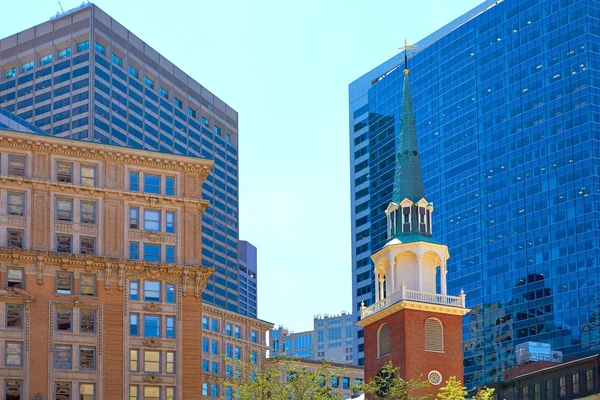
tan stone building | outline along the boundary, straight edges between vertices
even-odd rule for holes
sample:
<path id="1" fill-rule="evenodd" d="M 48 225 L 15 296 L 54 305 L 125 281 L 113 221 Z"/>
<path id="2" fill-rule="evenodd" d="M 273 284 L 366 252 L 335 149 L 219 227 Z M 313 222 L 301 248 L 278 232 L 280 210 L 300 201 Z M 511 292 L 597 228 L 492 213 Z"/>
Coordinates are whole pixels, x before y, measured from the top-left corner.
<path id="1" fill-rule="evenodd" d="M 29 134 L 0 130 L 0 342 L 0 398 L 36 399 L 202 399 L 202 314 L 201 293 L 212 270 L 201 266 L 201 218 L 208 201 L 202 199 L 202 185 L 212 166 L 212 161 Z M 253 332 L 244 325 L 244 335 Z"/>

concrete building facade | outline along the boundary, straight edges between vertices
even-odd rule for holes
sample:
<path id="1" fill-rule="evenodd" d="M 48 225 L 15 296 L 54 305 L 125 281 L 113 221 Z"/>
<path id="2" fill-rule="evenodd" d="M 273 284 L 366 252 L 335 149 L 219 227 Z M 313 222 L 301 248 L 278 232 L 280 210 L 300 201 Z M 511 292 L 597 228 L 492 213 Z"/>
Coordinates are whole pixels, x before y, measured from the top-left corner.
<path id="1" fill-rule="evenodd" d="M 202 349 L 198 344 L 202 337 L 202 291 L 214 269 L 202 267 L 202 215 L 209 202 L 202 197 L 202 185 L 212 166 L 211 160 L 155 153 L 100 144 L 0 130 L 0 327 L 3 353 L 0 369 L 0 398 L 101 399 L 196 398 L 202 389 L 203 373 L 201 369 Z M 159 192 L 144 193 L 143 184 L 153 185 L 162 181 Z M 140 187 L 131 180 L 134 173 L 148 178 Z"/>

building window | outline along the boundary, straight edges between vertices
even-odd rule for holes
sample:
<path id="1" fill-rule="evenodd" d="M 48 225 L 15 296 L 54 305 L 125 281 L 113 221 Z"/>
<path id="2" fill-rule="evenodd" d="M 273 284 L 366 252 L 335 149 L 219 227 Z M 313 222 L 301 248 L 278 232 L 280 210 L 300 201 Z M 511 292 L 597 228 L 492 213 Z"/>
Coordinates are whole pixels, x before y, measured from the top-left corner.
<path id="1" fill-rule="evenodd" d="M 380 326 L 378 333 L 378 357 L 383 357 L 389 355 L 391 351 L 391 329 L 389 324 L 385 323 Z"/>
<path id="2" fill-rule="evenodd" d="M 130 371 L 135 372 L 139 371 L 139 350 L 137 349 L 130 349 L 129 353 L 130 355 L 129 365 Z"/>
<path id="3" fill-rule="evenodd" d="M 214 319 L 212 319 L 211 322 L 211 330 L 214 332 L 218 332 L 218 320 Z"/>
<path id="4" fill-rule="evenodd" d="M 175 302 L 175 285 L 168 283 L 165 284 L 166 298 L 166 303 L 170 304 L 174 304 Z M 203 318 L 203 327 L 204 325 L 204 316 Z"/>
<path id="5" fill-rule="evenodd" d="M 40 57 L 39 64 L 41 66 L 48 64 L 52 62 L 52 54 L 50 54 Z"/>
<path id="6" fill-rule="evenodd" d="M 62 221 L 67 221 L 72 222 L 72 206 L 73 202 L 72 199 L 57 199 L 57 220 Z"/>
<path id="7" fill-rule="evenodd" d="M 120 57 L 113 53 L 112 56 L 112 60 L 114 64 L 120 67 L 124 66 L 123 65 L 123 61 Z"/>
<path id="8" fill-rule="evenodd" d="M 79 370 L 95 370 L 95 355 L 96 351 L 95 347 L 87 347 L 81 346 L 79 349 Z"/>
<path id="9" fill-rule="evenodd" d="M 96 167 L 94 166 L 88 166 L 82 165 L 81 168 L 81 182 L 79 182 L 83 185 L 95 186 L 96 184 Z"/>
<path id="10" fill-rule="evenodd" d="M 174 97 L 174 105 L 179 108 L 182 109 L 183 105 L 183 102 L 179 99 L 176 97 Z"/>
<path id="11" fill-rule="evenodd" d="M 578 394 L 580 391 L 579 379 L 579 375 L 580 374 L 576 373 L 572 375 L 572 390 L 573 394 Z"/>
<path id="12" fill-rule="evenodd" d="M 219 363 L 215 361 L 212 361 L 211 366 L 211 372 L 214 374 L 219 374 Z"/>
<path id="13" fill-rule="evenodd" d="M 175 195 L 175 179 L 176 178 L 167 176 L 166 178 L 165 176 L 165 186 L 166 186 L 165 190 L 165 194 L 167 195 L 171 195 L 171 196 Z"/>
<path id="14" fill-rule="evenodd" d="M 161 222 L 160 219 L 160 210 L 152 210 L 144 209 L 144 230 L 153 231 L 160 231 Z"/>
<path id="15" fill-rule="evenodd" d="M 56 382 L 55 386 L 55 390 L 54 397 L 57 400 L 71 400 L 72 398 L 71 383 L 69 382 Z"/>
<path id="16" fill-rule="evenodd" d="M 23 230 L 11 229 L 7 229 L 7 247 L 12 248 L 24 248 L 24 232 Z"/>
<path id="17" fill-rule="evenodd" d="M 85 201 L 81 201 L 80 206 L 80 211 L 81 215 L 80 219 L 81 223 L 92 224 L 96 224 L 96 202 Z"/>
<path id="18" fill-rule="evenodd" d="M 170 98 L 169 97 L 168 91 L 161 87 L 160 90 L 160 96 L 166 99 Z"/>
<path id="19" fill-rule="evenodd" d="M 541 400 L 541 387 L 540 383 L 535 383 L 534 386 L 534 400 Z"/>
<path id="20" fill-rule="evenodd" d="M 207 127 L 209 126 L 209 120 L 207 118 L 203 117 L 202 118 L 202 124 Z"/>
<path id="21" fill-rule="evenodd" d="M 80 294 L 88 296 L 96 296 L 96 274 L 80 274 Z"/>
<path id="22" fill-rule="evenodd" d="M 217 355 L 219 354 L 218 347 L 218 342 L 216 341 L 211 341 L 211 352 L 213 355 Z"/>
<path id="23" fill-rule="evenodd" d="M 139 336 L 139 314 L 132 314 L 134 313 L 130 314 L 130 336 Z"/>
<path id="24" fill-rule="evenodd" d="M 567 390 L 566 387 L 566 377 L 564 376 L 559 378 L 559 396 L 561 397 L 565 397 L 566 395 Z"/>
<path id="25" fill-rule="evenodd" d="M 144 318 L 144 337 L 161 337 L 161 317 L 154 315 L 144 315 L 143 320 Z"/>
<path id="26" fill-rule="evenodd" d="M 167 233 L 174 233 L 175 231 L 175 212 L 171 211 L 167 211 L 166 214 L 166 227 L 165 229 Z"/>
<path id="27" fill-rule="evenodd" d="M 139 387 L 135 385 L 130 385 L 129 388 L 129 400 L 139 400 L 138 394 L 139 392 Z"/>
<path id="28" fill-rule="evenodd" d="M 130 229 L 139 229 L 139 208 L 135 207 L 130 207 L 129 212 L 129 219 Z"/>
<path id="29" fill-rule="evenodd" d="M 339 388 L 339 377 L 335 377 L 335 376 L 331 378 L 332 380 L 332 388 Z"/>
<path id="30" fill-rule="evenodd" d="M 72 272 L 61 271 L 57 271 L 56 276 L 56 293 L 61 294 L 65 294 L 69 295 L 72 294 L 72 286 L 73 276 Z"/>
<path id="31" fill-rule="evenodd" d="M 175 352 L 173 351 L 167 351 L 166 354 L 166 371 L 168 374 L 172 374 L 176 373 L 175 364 Z"/>
<path id="32" fill-rule="evenodd" d="M 226 134 L 226 142 L 228 142 L 228 144 L 231 140 L 231 138 L 229 134 Z"/>
<path id="33" fill-rule="evenodd" d="M 212 383 L 211 386 L 211 397 L 217 398 L 218 396 L 218 385 L 214 383 Z"/>
<path id="34" fill-rule="evenodd" d="M 25 202 L 25 193 L 8 193 L 8 214 L 14 216 L 24 216 Z"/>
<path id="35" fill-rule="evenodd" d="M 89 48 L 89 40 L 87 40 L 80 43 L 77 43 L 76 49 L 77 53 L 88 50 Z"/>
<path id="36" fill-rule="evenodd" d="M 6 328 L 17 328 L 22 329 L 23 308 L 23 304 L 16 304 L 6 303 Z"/>
<path id="37" fill-rule="evenodd" d="M 220 135 L 221 135 L 221 128 L 215 124 L 214 126 L 213 124 L 213 130 L 215 134 Z"/>
<path id="38" fill-rule="evenodd" d="M 231 358 L 233 357 L 233 346 L 229 344 L 227 344 L 226 347 L 226 357 Z"/>
<path id="39" fill-rule="evenodd" d="M 522 399 L 525 400 L 529 400 L 529 387 L 527 386 L 523 387 L 522 388 Z"/>
<path id="40" fill-rule="evenodd" d="M 106 55 L 106 47 L 101 44 L 97 42 L 95 42 L 95 48 L 97 52 L 103 55 Z"/>
<path id="41" fill-rule="evenodd" d="M 22 346 L 22 342 L 5 342 L 5 366 L 22 366 L 22 352 L 23 348 Z"/>
<path id="42" fill-rule="evenodd" d="M 553 381 L 549 380 L 551 381 L 546 381 L 546 399 L 550 400 L 554 399 L 553 390 L 554 392 Z"/>
<path id="43" fill-rule="evenodd" d="M 173 387 L 167 387 L 166 390 L 166 400 L 175 400 L 175 388 Z"/>
<path id="44" fill-rule="evenodd" d="M 253 330 L 251 332 L 251 342 L 254 343 L 258 343 L 257 340 L 257 332 Z"/>
<path id="45" fill-rule="evenodd" d="M 241 358 L 241 350 L 238 346 L 234 347 L 234 359 L 236 360 L 240 360 Z"/>
<path id="46" fill-rule="evenodd" d="M 174 263 L 175 261 L 175 247 L 173 246 L 165 246 L 165 262 L 168 263 Z"/>
<path id="47" fill-rule="evenodd" d="M 5 79 L 9 79 L 15 77 L 16 77 L 16 68 L 14 67 L 9 69 L 5 72 Z"/>
<path id="48" fill-rule="evenodd" d="M 151 79 L 146 76 L 144 79 L 144 81 L 145 85 L 152 89 L 154 88 L 154 80 Z"/>
<path id="49" fill-rule="evenodd" d="M 24 289 L 24 270 L 21 268 L 7 267 L 7 288 L 13 288 Z"/>
<path id="50" fill-rule="evenodd" d="M 55 368 L 58 369 L 68 369 L 68 370 L 72 369 L 72 345 L 56 344 L 55 347 Z"/>
<path id="51" fill-rule="evenodd" d="M 23 176 L 24 177 L 25 176 L 25 172 L 26 158 L 22 156 L 16 156 L 10 155 L 8 159 L 9 167 L 9 175 Z"/>
<path id="52" fill-rule="evenodd" d="M 175 317 L 171 316 L 167 316 L 165 317 L 166 321 L 166 338 L 175 338 Z"/>
<path id="53" fill-rule="evenodd" d="M 146 386 L 143 388 L 144 392 L 144 400 L 160 400 L 160 395 L 161 387 L 150 386 Z"/>
<path id="54" fill-rule="evenodd" d="M 129 247 L 130 254 L 129 257 L 132 260 L 138 260 L 139 258 L 139 243 L 137 242 L 130 242 Z"/>
<path id="55" fill-rule="evenodd" d="M 157 281 L 144 281 L 144 301 L 159 302 L 161 301 L 161 282 Z"/>
<path id="56" fill-rule="evenodd" d="M 58 57 L 59 59 L 63 59 L 68 57 L 71 55 L 71 51 L 70 47 L 68 47 L 64 49 L 58 51 Z"/>
<path id="57" fill-rule="evenodd" d="M 73 165 L 72 163 L 62 162 L 57 162 L 57 180 L 60 182 L 65 182 L 69 183 L 73 182 L 72 175 L 73 177 Z"/>
<path id="58" fill-rule="evenodd" d="M 71 332 L 72 328 L 73 308 L 56 308 L 56 330 L 64 332 Z"/>
<path id="59" fill-rule="evenodd" d="M 202 351 L 206 353 L 210 352 L 209 351 L 209 347 L 210 343 L 208 339 L 207 338 L 203 338 L 202 341 Z"/>
<path id="60" fill-rule="evenodd" d="M 79 388 L 79 393 L 80 395 L 79 400 L 95 400 L 95 384 L 91 383 L 80 383 Z"/>
<path id="61" fill-rule="evenodd" d="M 34 61 L 29 61 L 31 62 L 23 63 L 22 66 L 22 72 L 27 72 L 33 70 L 34 66 Z"/>
<path id="62" fill-rule="evenodd" d="M 134 77 L 137 78 L 139 78 L 139 73 L 137 69 L 132 66 L 129 66 L 129 74 Z"/>
<path id="63" fill-rule="evenodd" d="M 160 373 L 160 351 L 150 350 L 144 350 L 144 371 L 148 373 Z"/>
<path id="64" fill-rule="evenodd" d="M 129 187 L 130 191 L 138 191 L 139 189 L 139 173 L 137 172 L 130 172 L 129 177 Z"/>
<path id="65" fill-rule="evenodd" d="M 80 311 L 80 333 L 95 333 L 96 310 L 82 309 Z"/>
<path id="66" fill-rule="evenodd" d="M 425 351 L 434 352 L 444 352 L 444 348 L 443 327 L 442 322 L 435 318 L 428 318 L 425 322 L 424 330 L 425 346 Z"/>
<path id="67" fill-rule="evenodd" d="M 144 243 L 144 260 L 147 261 L 154 261 L 156 262 L 161 261 L 160 250 L 161 245 L 159 245 Z"/>
<path id="68" fill-rule="evenodd" d="M 231 324 L 227 323 L 226 324 L 226 335 L 228 336 L 232 336 L 232 328 Z"/>
<path id="69" fill-rule="evenodd" d="M 160 186 L 161 177 L 158 175 L 144 174 L 143 178 L 144 182 L 144 192 L 148 193 L 159 194 L 161 193 L 161 184 Z"/>
<path id="70" fill-rule="evenodd" d="M 237 338 L 241 338 L 241 336 L 240 327 L 238 326 L 234 326 L 234 337 Z"/>
<path id="71" fill-rule="evenodd" d="M 586 391 L 592 391 L 594 388 L 594 377 L 593 370 L 586 370 Z"/>
<path id="72" fill-rule="evenodd" d="M 189 107 L 188 108 L 188 116 L 189 116 L 195 119 L 196 117 L 196 111 L 193 109 Z"/>
<path id="73" fill-rule="evenodd" d="M 80 237 L 80 253 L 86 255 L 95 255 L 95 238 L 89 237 Z"/>
<path id="74" fill-rule="evenodd" d="M 22 400 L 21 384 L 21 380 L 5 379 L 5 400 Z"/>
<path id="75" fill-rule="evenodd" d="M 134 300 L 135 301 L 139 300 L 139 281 L 131 281 L 129 287 L 129 296 L 130 300 Z"/>
<path id="76" fill-rule="evenodd" d="M 252 351 L 251 354 L 251 362 L 252 364 L 256 364 L 257 362 L 258 357 L 258 353 L 256 351 Z"/>
<path id="77" fill-rule="evenodd" d="M 57 234 L 57 252 L 70 253 L 72 253 L 72 236 L 59 234 L 58 236 Z"/>

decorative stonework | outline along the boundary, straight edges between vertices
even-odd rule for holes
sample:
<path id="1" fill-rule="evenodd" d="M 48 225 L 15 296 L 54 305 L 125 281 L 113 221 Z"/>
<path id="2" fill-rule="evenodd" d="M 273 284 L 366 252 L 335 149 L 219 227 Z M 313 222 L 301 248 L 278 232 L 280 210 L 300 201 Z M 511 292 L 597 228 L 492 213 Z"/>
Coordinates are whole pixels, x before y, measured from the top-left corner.
<path id="1" fill-rule="evenodd" d="M 174 234 L 169 234 L 154 232 L 139 230 L 129 230 L 129 239 L 133 241 L 141 241 L 160 242 L 172 244 L 177 244 L 177 236 Z"/>
<path id="2" fill-rule="evenodd" d="M 161 377 L 155 374 L 151 374 L 144 376 L 142 379 L 144 383 L 159 383 L 162 381 Z"/>
<path id="3" fill-rule="evenodd" d="M 143 308 L 144 311 L 153 312 L 160 312 L 162 311 L 162 307 L 161 306 L 156 304 L 153 302 L 149 304 L 144 304 L 142 308 Z"/>
<path id="4" fill-rule="evenodd" d="M 32 396 L 32 400 L 47 400 L 47 398 L 42 395 L 42 394 L 38 392 L 37 394 L 36 392 L 36 394 Z"/>
<path id="5" fill-rule="evenodd" d="M 162 347 L 162 343 L 158 339 L 154 338 L 150 338 L 152 339 L 143 340 L 142 343 L 143 346 L 151 348 L 160 348 Z"/>
<path id="6" fill-rule="evenodd" d="M 443 379 L 441 373 L 435 370 L 433 370 L 429 372 L 428 376 L 428 380 L 432 385 L 436 385 L 436 386 L 441 384 Z"/>

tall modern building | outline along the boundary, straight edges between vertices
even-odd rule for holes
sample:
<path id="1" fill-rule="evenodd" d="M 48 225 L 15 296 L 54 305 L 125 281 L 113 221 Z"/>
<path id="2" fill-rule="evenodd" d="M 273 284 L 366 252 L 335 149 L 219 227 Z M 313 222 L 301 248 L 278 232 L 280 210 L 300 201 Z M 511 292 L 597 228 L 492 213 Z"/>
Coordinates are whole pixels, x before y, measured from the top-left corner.
<path id="1" fill-rule="evenodd" d="M 203 265 L 218 268 L 203 293 L 203 300 L 235 312 L 239 310 L 238 281 L 238 113 L 94 4 L 86 3 L 77 8 L 58 15 L 48 21 L 0 40 L 0 106 L 38 128 L 55 136 L 167 153 L 214 159 L 214 168 L 202 187 L 203 197 L 211 202 L 203 218 Z"/>
<path id="2" fill-rule="evenodd" d="M 245 315 L 256 318 L 257 314 L 257 248 L 247 241 L 240 240 L 238 244 L 239 264 L 240 273 L 239 276 L 240 283 L 239 284 L 239 312 Z"/>
<path id="3" fill-rule="evenodd" d="M 515 365 L 514 346 L 525 341 L 545 342 L 564 354 L 566 359 L 597 353 L 600 348 L 599 301 L 599 228 L 598 199 L 600 167 L 598 142 L 599 100 L 597 95 L 600 43 L 600 2 L 588 0 L 489 0 L 416 44 L 416 50 L 410 50 L 411 86 L 425 190 L 437 211 L 431 235 L 450 248 L 448 292 L 455 293 L 464 288 L 470 313 L 463 320 L 465 382 L 471 388 L 501 379 L 503 371 Z M 398 54 L 350 84 L 350 136 L 353 266 L 353 312 L 357 319 L 362 300 L 368 307 L 374 300 L 373 266 L 368 256 L 385 245 L 387 223 L 384 211 L 392 197 L 397 139 L 401 127 L 400 118 L 403 81 L 403 54 Z M 362 330 L 355 331 L 359 365 L 363 360 Z"/>

